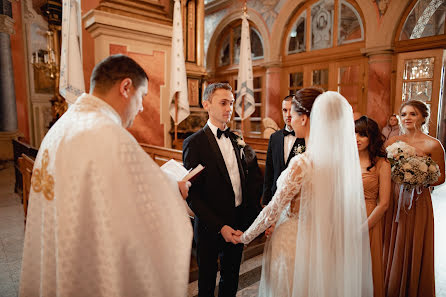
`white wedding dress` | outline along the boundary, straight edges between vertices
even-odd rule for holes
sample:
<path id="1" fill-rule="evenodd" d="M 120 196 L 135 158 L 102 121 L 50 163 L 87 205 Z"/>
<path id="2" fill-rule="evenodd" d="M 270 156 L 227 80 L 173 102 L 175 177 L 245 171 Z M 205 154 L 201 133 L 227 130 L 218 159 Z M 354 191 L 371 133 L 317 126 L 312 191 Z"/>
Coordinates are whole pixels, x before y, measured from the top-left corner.
<path id="1" fill-rule="evenodd" d="M 361 172 L 357 148 L 352 110 L 346 99 L 336 92 L 325 92 L 316 99 L 311 112 L 310 134 L 306 152 L 293 157 L 287 169 L 283 171 L 277 182 L 277 190 L 271 201 L 241 237 L 242 243 L 247 244 L 275 222 L 276 226 L 271 238 L 266 242 L 263 259 L 262 274 L 259 287 L 259 297 L 373 297 L 373 290 L 370 249 L 367 224 Z"/>
<path id="2" fill-rule="evenodd" d="M 305 153 L 293 157 L 288 167 L 282 173 L 277 181 L 278 189 L 272 200 L 263 210 L 256 219 L 250 228 L 242 235 L 241 239 L 243 243 L 248 243 L 254 239 L 273 223 L 277 223 L 275 229 L 271 237 L 267 242 L 265 247 L 262 268 L 262 276 L 259 288 L 259 296 L 289 296 L 292 289 L 294 269 L 294 262 L 296 250 L 296 238 L 297 234 L 300 200 L 305 199 L 302 195 L 301 189 L 308 187 L 307 183 L 309 182 L 305 177 L 311 168 L 309 161 Z"/>

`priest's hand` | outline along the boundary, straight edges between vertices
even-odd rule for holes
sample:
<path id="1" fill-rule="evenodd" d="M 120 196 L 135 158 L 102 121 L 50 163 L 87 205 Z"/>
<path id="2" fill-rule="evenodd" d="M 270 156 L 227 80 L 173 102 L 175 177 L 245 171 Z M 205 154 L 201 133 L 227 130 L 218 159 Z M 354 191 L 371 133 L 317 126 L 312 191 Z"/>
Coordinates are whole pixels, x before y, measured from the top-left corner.
<path id="1" fill-rule="evenodd" d="M 188 192 L 191 185 L 192 184 L 188 181 L 178 181 L 178 186 L 180 191 L 183 198 L 184 199 L 186 199 L 188 196 Z"/>
<path id="2" fill-rule="evenodd" d="M 243 233 L 239 230 L 235 230 L 229 226 L 228 225 L 224 225 L 221 229 L 220 233 L 222 235 L 226 242 L 230 242 L 234 244 L 235 244 L 239 243 L 235 240 L 234 236 L 238 236 L 242 234 L 239 233 Z"/>

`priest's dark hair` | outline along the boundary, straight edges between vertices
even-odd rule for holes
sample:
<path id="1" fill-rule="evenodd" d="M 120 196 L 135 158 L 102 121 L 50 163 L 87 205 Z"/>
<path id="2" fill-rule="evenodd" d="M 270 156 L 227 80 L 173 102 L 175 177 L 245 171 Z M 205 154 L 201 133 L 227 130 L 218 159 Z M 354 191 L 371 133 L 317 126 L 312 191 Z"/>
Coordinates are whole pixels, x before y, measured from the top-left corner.
<path id="1" fill-rule="evenodd" d="M 232 92 L 232 88 L 228 83 L 224 83 L 218 82 L 220 83 L 213 83 L 208 85 L 205 90 L 203 96 L 203 101 L 205 101 L 209 100 L 209 102 L 211 102 L 212 96 L 215 92 L 216 90 L 221 89 L 227 90 L 231 92 Z"/>
<path id="2" fill-rule="evenodd" d="M 363 137 L 368 137 L 369 141 L 369 144 L 367 148 L 371 165 L 367 167 L 367 171 L 368 171 L 375 166 L 379 157 L 386 158 L 386 153 L 384 148 L 384 144 L 385 138 L 382 134 L 377 123 L 372 119 L 366 116 L 362 116 L 355 121 L 355 133 L 356 133 Z"/>
<path id="3" fill-rule="evenodd" d="M 101 91 L 105 91 L 110 88 L 116 83 L 126 78 L 130 78 L 132 80 L 132 84 L 137 88 L 141 86 L 145 80 L 149 80 L 147 75 L 143 68 L 136 62 L 128 56 L 121 54 L 112 55 L 99 62 L 94 68 L 90 80 L 90 93 L 95 89 Z"/>

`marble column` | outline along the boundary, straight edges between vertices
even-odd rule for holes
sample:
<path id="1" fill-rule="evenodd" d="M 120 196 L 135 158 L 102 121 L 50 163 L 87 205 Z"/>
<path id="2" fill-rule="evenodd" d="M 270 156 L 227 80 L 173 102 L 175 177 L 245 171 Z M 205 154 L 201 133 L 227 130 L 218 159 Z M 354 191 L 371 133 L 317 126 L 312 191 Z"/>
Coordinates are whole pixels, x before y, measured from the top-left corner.
<path id="1" fill-rule="evenodd" d="M 0 160 L 8 160 L 13 159 L 12 143 L 12 139 L 18 135 L 17 115 L 14 82 L 14 77 L 11 50 L 10 34 L 14 34 L 11 4 L 10 0 L 0 0 L 2 7 L 0 11 Z"/>
<path id="2" fill-rule="evenodd" d="M 369 57 L 369 69 L 368 90 L 366 111 L 366 115 L 376 120 L 381 128 L 386 125 L 387 119 L 391 112 L 392 101 L 391 97 L 392 63 L 393 51 L 390 49 L 384 49 L 381 48 L 377 49 L 368 50 L 365 54 Z"/>
<path id="3" fill-rule="evenodd" d="M 280 126 L 282 122 L 281 104 L 280 91 L 280 76 L 281 70 L 280 65 L 276 64 L 267 65 L 266 74 L 266 89 L 265 112 L 265 117 L 268 117 L 272 119 Z"/>

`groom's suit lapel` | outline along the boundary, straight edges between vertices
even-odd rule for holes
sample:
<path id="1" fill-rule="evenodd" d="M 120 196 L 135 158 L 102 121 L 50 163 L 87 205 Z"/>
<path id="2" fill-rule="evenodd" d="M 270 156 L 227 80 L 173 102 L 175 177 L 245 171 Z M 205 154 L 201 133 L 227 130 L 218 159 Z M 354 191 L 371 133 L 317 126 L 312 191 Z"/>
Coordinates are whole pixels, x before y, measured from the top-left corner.
<path id="1" fill-rule="evenodd" d="M 285 164 L 286 165 L 284 158 L 284 135 L 283 130 L 284 129 L 280 130 L 280 139 L 278 148 L 278 152 L 277 152 L 279 155 L 280 165 L 282 172 L 285 168 Z"/>
<path id="2" fill-rule="evenodd" d="M 207 123 L 203 129 L 208 139 L 210 147 L 211 148 L 213 152 L 218 166 L 227 182 L 231 185 L 232 185 L 226 165 L 219 147 L 216 141 L 215 137 L 210 128 Z"/>
<path id="3" fill-rule="evenodd" d="M 288 165 L 290 161 L 295 155 L 295 149 L 298 145 L 298 139 L 296 138 L 294 143 L 292 147 L 290 153 L 289 151 L 289 155 L 285 166 L 288 167 Z"/>

